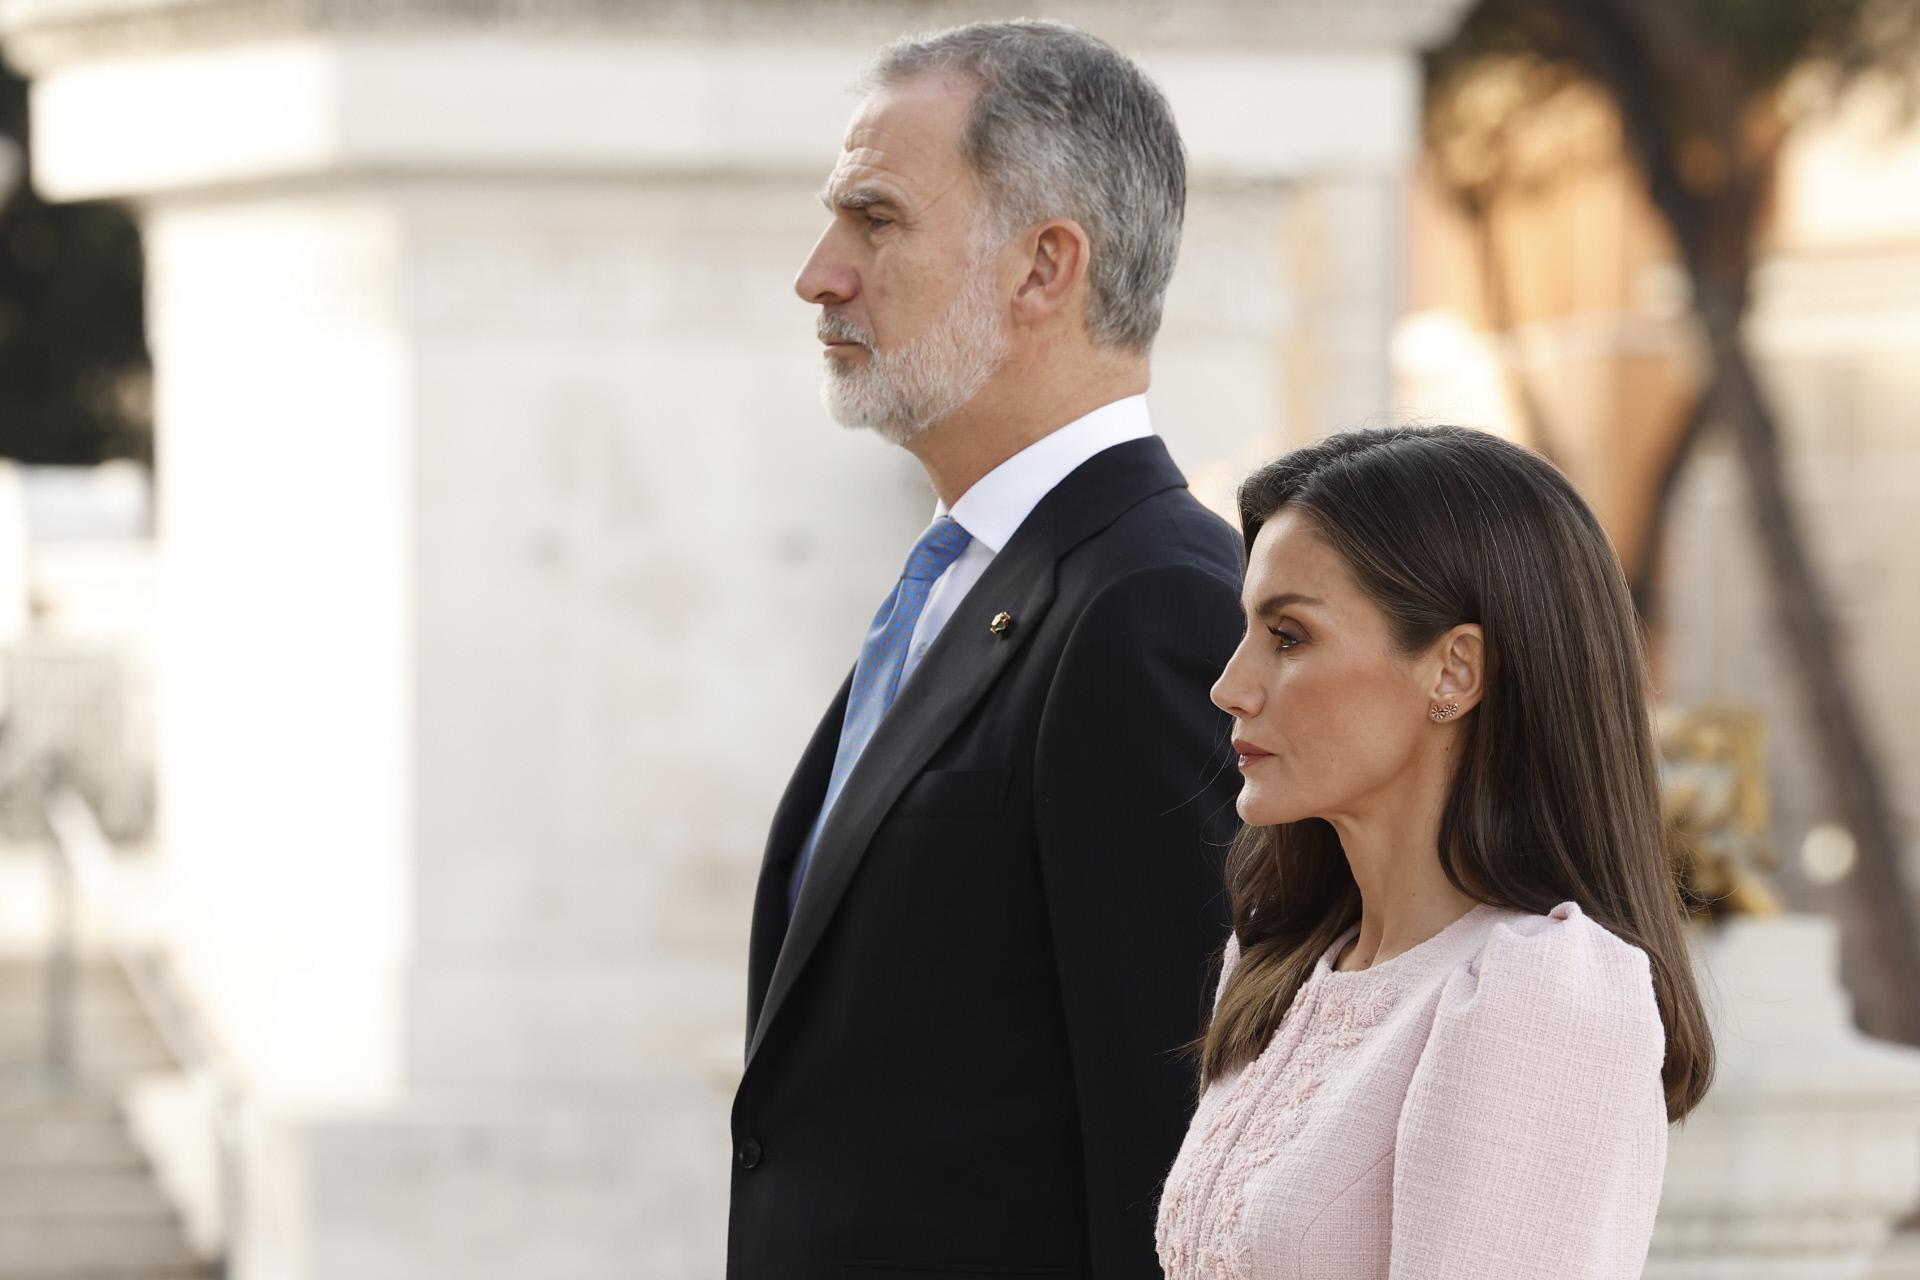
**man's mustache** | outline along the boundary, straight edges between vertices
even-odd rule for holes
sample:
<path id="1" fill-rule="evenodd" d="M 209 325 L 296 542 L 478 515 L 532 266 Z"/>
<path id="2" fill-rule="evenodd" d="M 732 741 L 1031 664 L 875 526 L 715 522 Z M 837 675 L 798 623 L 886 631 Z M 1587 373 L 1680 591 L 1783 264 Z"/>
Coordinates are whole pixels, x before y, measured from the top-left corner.
<path id="1" fill-rule="evenodd" d="M 816 325 L 817 337 L 823 342 L 852 342 L 872 351 L 872 338 L 850 320 L 842 316 L 822 313 Z"/>

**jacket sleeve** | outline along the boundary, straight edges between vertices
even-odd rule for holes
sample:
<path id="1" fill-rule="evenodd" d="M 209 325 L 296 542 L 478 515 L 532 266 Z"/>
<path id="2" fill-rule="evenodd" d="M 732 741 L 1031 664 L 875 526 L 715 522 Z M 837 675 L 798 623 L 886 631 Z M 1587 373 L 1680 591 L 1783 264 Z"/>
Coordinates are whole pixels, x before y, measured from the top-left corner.
<path id="1" fill-rule="evenodd" d="M 1644 953 L 1615 937 L 1567 903 L 1550 914 L 1495 927 L 1479 959 L 1450 978 L 1442 994 L 1430 1040 L 1411 1081 L 1398 1133 L 1393 1186 L 1391 1276 L 1396 1280 L 1630 1280 L 1641 1275 L 1658 1206 L 1666 1153 L 1667 1123 L 1661 1073 L 1665 1039 Z"/>
<path id="2" fill-rule="evenodd" d="M 1094 1274 L 1108 1278 L 1160 1277 L 1152 1235 L 1159 1188 L 1180 1146 L 1195 1098 L 1197 1058 L 1185 1051 L 1201 1033 L 1212 994 L 1209 969 L 1228 921 L 1222 856 L 1238 821 L 1232 806 L 1240 785 L 1230 751 L 1229 720 L 1210 703 L 1208 692 L 1239 639 L 1241 623 L 1235 583 L 1197 566 L 1142 569 L 1111 584 L 1084 610 L 1067 641 L 1042 716 L 1033 771 L 1040 858 L 1076 1086 L 1086 1181 L 1087 1226 Z"/>

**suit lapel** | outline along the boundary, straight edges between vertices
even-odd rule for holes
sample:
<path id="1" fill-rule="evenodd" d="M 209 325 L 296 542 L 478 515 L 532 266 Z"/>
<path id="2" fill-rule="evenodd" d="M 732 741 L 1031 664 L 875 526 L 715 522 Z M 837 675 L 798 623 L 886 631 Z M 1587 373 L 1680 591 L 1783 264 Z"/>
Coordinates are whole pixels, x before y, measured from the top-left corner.
<path id="1" fill-rule="evenodd" d="M 1035 631 L 1054 597 L 1056 561 L 1068 550 L 1153 493 L 1185 485 L 1159 438 L 1151 437 L 1105 450 L 1061 482 L 1035 509 L 973 587 L 897 697 L 858 761 L 822 830 L 813 861 L 771 971 L 746 1056 L 749 1065 L 828 926 L 878 828 L 902 792 L 990 688 Z M 830 713 L 803 760 L 812 761 L 826 735 L 827 768 L 837 744 L 839 719 Z M 763 865 L 758 916 L 766 914 L 769 891 L 784 892 L 784 882 L 769 887 L 773 856 Z M 990 629 L 991 618 L 1002 610 L 1012 615 L 1013 623 L 1000 635 Z M 816 807 L 825 785 L 824 776 L 811 791 Z M 753 953 L 759 958 L 761 930 L 756 926 Z M 844 712 L 846 688 L 835 708 Z M 803 814 L 809 822 L 818 808 Z"/>
<path id="2" fill-rule="evenodd" d="M 1017 536 L 988 567 L 900 692 L 862 754 L 824 826 L 779 954 L 748 1054 L 749 1063 L 827 926 L 877 829 L 901 793 L 1006 668 L 1044 614 L 1054 592 L 1052 559 L 1032 546 L 1016 554 Z M 1001 636 L 993 635 L 988 626 L 992 613 L 1004 609 L 1018 621 Z M 976 619 L 977 601 L 991 602 L 994 610 Z"/>
<path id="3" fill-rule="evenodd" d="M 747 1029 L 749 1038 L 758 1023 L 775 964 L 788 928 L 787 890 L 794 863 L 822 803 L 829 780 L 853 679 L 850 672 L 811 738 L 774 813 L 756 892 L 749 947 L 749 1004 Z"/>

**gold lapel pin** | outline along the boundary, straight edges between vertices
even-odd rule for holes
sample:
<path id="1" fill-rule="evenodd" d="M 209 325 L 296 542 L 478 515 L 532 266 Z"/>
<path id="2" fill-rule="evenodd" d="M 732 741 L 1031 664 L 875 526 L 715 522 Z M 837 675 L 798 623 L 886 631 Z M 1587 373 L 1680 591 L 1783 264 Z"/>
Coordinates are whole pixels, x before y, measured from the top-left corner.
<path id="1" fill-rule="evenodd" d="M 990 632 L 997 637 L 1005 637 L 1013 621 L 1012 615 L 1004 610 L 995 614 L 989 625 Z"/>

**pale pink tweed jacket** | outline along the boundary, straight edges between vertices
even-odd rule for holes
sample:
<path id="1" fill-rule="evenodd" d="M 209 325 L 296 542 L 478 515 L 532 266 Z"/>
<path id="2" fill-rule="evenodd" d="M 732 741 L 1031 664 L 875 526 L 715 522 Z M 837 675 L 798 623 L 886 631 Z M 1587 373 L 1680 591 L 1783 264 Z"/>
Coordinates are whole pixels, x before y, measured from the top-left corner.
<path id="1" fill-rule="evenodd" d="M 1159 1257 L 1169 1280 L 1611 1280 L 1640 1276 L 1655 1217 L 1666 1155 L 1667 1125 L 1661 1076 L 1665 1040 L 1645 956 L 1566 903 L 1542 917 L 1479 906 L 1434 937 L 1369 969 L 1343 974 L 1330 967 L 1352 930 L 1324 954 L 1260 1057 L 1207 1088 L 1163 1192 L 1158 1225 Z M 1228 973 L 1239 954 L 1229 942 Z"/>

